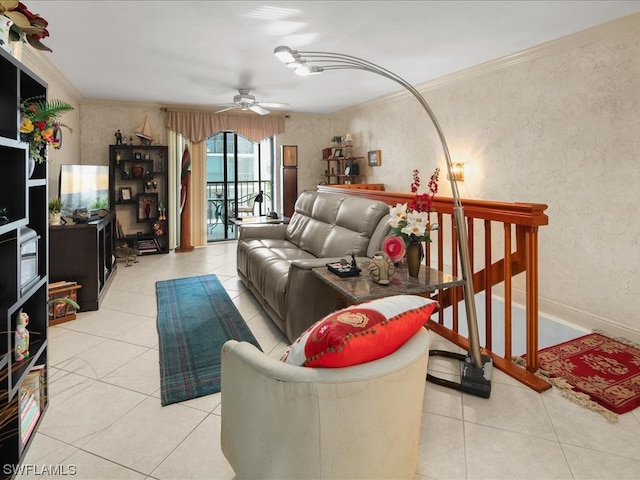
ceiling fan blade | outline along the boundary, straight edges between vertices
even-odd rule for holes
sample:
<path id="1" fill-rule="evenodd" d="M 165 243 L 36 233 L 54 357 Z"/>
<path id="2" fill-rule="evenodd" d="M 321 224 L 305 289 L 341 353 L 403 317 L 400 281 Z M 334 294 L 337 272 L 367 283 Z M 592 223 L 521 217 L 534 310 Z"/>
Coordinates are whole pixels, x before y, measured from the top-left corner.
<path id="1" fill-rule="evenodd" d="M 290 105 L 286 103 L 277 103 L 263 102 L 259 102 L 259 105 L 263 107 L 272 108 L 282 108 L 287 107 Z"/>
<path id="2" fill-rule="evenodd" d="M 255 104 L 251 106 L 250 105 L 249 109 L 256 113 L 260 114 L 261 115 L 265 115 L 270 113 L 269 111 Z"/>
<path id="3" fill-rule="evenodd" d="M 213 113 L 221 113 L 230 110 L 235 109 L 240 107 L 238 105 L 234 105 L 215 112 Z"/>

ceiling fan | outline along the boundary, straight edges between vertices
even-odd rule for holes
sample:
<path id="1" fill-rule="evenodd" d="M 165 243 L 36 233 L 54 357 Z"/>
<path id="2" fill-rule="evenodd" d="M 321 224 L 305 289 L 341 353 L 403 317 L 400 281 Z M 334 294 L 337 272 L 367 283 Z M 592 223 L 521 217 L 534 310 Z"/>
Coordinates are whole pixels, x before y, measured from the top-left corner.
<path id="1" fill-rule="evenodd" d="M 250 110 L 261 115 L 265 115 L 271 112 L 262 107 L 281 108 L 289 105 L 285 103 L 272 103 L 256 102 L 255 97 L 250 94 L 250 89 L 238 89 L 239 94 L 233 97 L 233 103 L 228 104 L 228 107 L 214 113 L 219 113 L 238 108 L 245 110 Z"/>

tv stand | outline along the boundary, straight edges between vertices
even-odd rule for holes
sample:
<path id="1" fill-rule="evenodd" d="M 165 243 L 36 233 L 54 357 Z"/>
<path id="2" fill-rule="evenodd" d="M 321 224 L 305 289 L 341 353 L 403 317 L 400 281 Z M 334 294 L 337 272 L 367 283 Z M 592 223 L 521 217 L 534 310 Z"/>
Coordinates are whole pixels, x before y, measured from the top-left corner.
<path id="1" fill-rule="evenodd" d="M 78 291 L 78 302 L 81 312 L 98 310 L 100 303 L 107 291 L 116 272 L 113 243 L 115 213 L 109 213 L 101 219 L 84 223 L 77 223 L 72 225 L 50 226 L 50 260 L 49 277 L 51 282 L 66 281 L 74 281 L 83 286 Z"/>

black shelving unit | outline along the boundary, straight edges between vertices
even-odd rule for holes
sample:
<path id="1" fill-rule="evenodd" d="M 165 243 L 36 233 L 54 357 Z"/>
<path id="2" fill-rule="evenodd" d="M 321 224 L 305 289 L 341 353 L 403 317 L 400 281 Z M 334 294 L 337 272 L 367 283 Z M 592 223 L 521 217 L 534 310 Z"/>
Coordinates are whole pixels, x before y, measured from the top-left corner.
<path id="1" fill-rule="evenodd" d="M 18 467 L 48 406 L 47 357 L 48 331 L 48 264 L 49 252 L 47 163 L 37 164 L 30 178 L 28 168 L 28 145 L 20 141 L 19 127 L 20 121 L 19 106 L 21 99 L 47 95 L 47 84 L 4 50 L 0 48 L 0 161 L 3 171 L 0 181 L 0 332 L 0 409 L 10 414 L 8 422 L 0 427 L 0 457 L 5 468 L 0 472 L 0 478 L 12 478 L 6 466 Z M 30 334 L 29 357 L 19 360 L 14 357 L 16 324 L 21 312 L 25 312 L 29 317 L 28 330 Z"/>
<path id="2" fill-rule="evenodd" d="M 167 173 L 168 147 L 160 145 L 109 145 L 110 182 L 110 202 L 116 214 L 116 227 L 114 231 L 114 244 L 118 247 L 124 244 L 139 251 L 141 255 L 169 253 L 168 179 Z"/>

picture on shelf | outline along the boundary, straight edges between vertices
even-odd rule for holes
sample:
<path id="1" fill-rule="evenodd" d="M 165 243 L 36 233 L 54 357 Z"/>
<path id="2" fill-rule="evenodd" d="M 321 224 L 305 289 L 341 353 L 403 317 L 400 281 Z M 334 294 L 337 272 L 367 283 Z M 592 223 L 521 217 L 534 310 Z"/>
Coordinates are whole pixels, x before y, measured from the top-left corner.
<path id="1" fill-rule="evenodd" d="M 130 187 L 121 187 L 120 190 L 120 200 L 123 201 L 131 201 L 132 199 L 132 188 Z"/>
<path id="2" fill-rule="evenodd" d="M 343 150 L 342 148 L 338 148 L 334 150 L 333 157 L 336 158 L 341 158 L 343 155 Z"/>
<path id="3" fill-rule="evenodd" d="M 138 214 L 137 221 L 140 222 L 141 221 L 156 220 L 158 216 L 158 193 L 147 193 L 138 195 Z"/>

